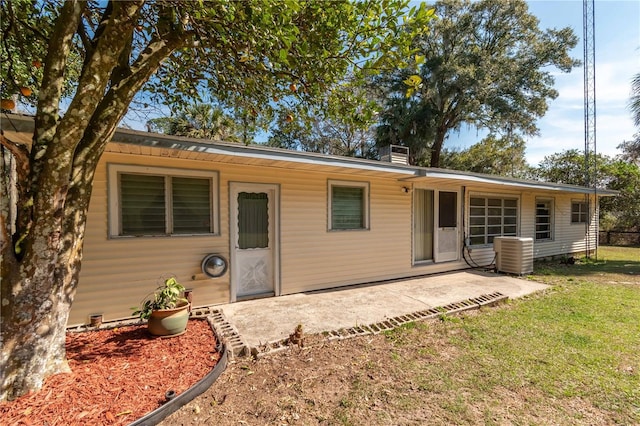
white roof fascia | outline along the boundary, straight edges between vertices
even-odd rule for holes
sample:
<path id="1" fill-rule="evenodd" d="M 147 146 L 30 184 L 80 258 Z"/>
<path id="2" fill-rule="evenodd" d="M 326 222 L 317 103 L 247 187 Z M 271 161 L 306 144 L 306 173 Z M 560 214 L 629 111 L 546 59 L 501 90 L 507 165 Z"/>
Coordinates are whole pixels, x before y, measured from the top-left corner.
<path id="1" fill-rule="evenodd" d="M 399 174 L 412 176 L 416 176 L 416 169 L 410 166 L 400 165 L 372 160 L 362 159 L 350 157 L 332 156 L 324 154 L 295 151 L 276 148 L 220 142 L 205 143 L 198 139 L 135 131 L 126 129 L 118 129 L 111 142 L 140 145 L 151 147 L 197 152 L 209 154 L 228 155 L 245 158 L 283 161 L 306 164 L 321 165 Z"/>
<path id="2" fill-rule="evenodd" d="M 579 193 L 584 194 L 595 194 L 599 196 L 613 196 L 618 195 L 618 191 L 603 189 L 596 189 L 565 184 L 549 183 L 551 182 L 519 181 L 511 180 L 498 176 L 485 177 L 483 176 L 437 170 L 422 169 L 421 177 L 427 178 L 450 179 L 455 179 L 488 184 L 509 186 L 521 188 Z"/>

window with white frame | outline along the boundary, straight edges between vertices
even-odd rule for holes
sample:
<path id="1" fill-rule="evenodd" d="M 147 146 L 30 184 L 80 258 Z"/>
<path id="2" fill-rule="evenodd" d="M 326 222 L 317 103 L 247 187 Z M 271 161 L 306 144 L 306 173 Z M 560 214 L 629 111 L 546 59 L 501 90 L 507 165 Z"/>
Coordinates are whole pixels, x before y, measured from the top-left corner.
<path id="1" fill-rule="evenodd" d="M 553 240 L 553 201 L 548 199 L 544 200 L 538 199 L 536 201 L 535 228 L 535 237 L 536 241 Z"/>
<path id="2" fill-rule="evenodd" d="M 369 229 L 369 182 L 338 181 L 330 180 L 328 201 L 329 209 L 329 230 L 358 230 Z"/>
<path id="3" fill-rule="evenodd" d="M 147 236 L 217 234 L 217 198 L 218 176 L 216 172 L 121 165 L 109 165 L 110 236 Z"/>
<path id="4" fill-rule="evenodd" d="M 495 236 L 517 236 L 518 210 L 518 198 L 505 198 L 494 196 L 477 196 L 475 195 L 470 197 L 469 208 L 469 237 L 470 245 L 487 245 L 492 244 Z"/>
<path id="5" fill-rule="evenodd" d="M 581 223 L 583 224 L 587 222 L 587 217 L 588 213 L 587 208 L 587 203 L 583 201 L 573 201 L 571 205 L 571 223 Z"/>

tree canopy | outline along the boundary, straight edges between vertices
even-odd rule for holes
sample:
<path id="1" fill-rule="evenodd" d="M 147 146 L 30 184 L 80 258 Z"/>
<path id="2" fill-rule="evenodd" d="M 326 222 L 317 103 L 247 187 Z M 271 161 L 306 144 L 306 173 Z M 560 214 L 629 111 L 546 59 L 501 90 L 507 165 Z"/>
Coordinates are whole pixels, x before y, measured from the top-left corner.
<path id="1" fill-rule="evenodd" d="M 634 136 L 632 140 L 623 142 L 618 148 L 621 149 L 630 156 L 633 161 L 638 162 L 640 161 L 640 72 L 633 77 L 631 88 L 631 95 L 629 103 L 629 106 L 635 126 L 638 128 L 638 132 Z"/>
<path id="2" fill-rule="evenodd" d="M 222 108 L 213 106 L 209 103 L 195 103 L 190 105 L 181 106 L 179 111 L 171 116 L 154 118 L 147 122 L 148 129 L 152 131 L 169 135 L 185 136 L 195 138 L 234 142 L 239 142 L 241 139 L 240 130 L 236 122 L 235 118 L 226 113 Z"/>
<path id="3" fill-rule="evenodd" d="M 629 105 L 631 111 L 635 126 L 640 128 L 640 72 L 633 77 L 631 85 L 631 95 Z"/>
<path id="4" fill-rule="evenodd" d="M 272 102 L 276 96 L 296 105 L 323 104 L 329 112 L 335 105 L 326 91 L 348 76 L 355 82 L 367 72 L 405 66 L 413 54 L 411 39 L 424 32 L 431 14 L 423 6 L 410 8 L 406 0 L 333 1 L 330 8 L 324 2 L 297 0 L 180 1 L 176 0 L 85 1 L 69 0 L 5 0 L 1 3 L 0 94 L 4 100 L 14 96 L 35 107 L 35 130 L 30 148 L 0 136 L 4 152 L 10 152 L 16 165 L 15 188 L 1 185 L 2 210 L 0 228 L 3 308 L 1 312 L 0 399 L 13 398 L 40 387 L 45 377 L 65 369 L 64 335 L 67 318 L 78 282 L 88 208 L 95 169 L 108 143 L 132 102 L 142 109 L 160 104 L 179 105 L 210 95 L 222 105 L 258 115 L 278 106 Z M 4 162 L 3 175 L 9 175 L 10 167 Z"/>
<path id="5" fill-rule="evenodd" d="M 627 160 L 627 153 L 623 151 L 623 154 L 615 158 L 600 154 L 590 157 L 595 163 L 594 169 L 597 170 L 597 178 L 595 183 L 598 187 L 611 189 L 619 191 L 619 195 L 612 197 L 605 197 L 600 200 L 600 213 L 601 225 L 608 229 L 619 229 L 623 230 L 640 229 L 640 165 Z M 584 185 L 585 161 L 583 152 L 573 149 L 547 156 L 534 171 L 538 178 L 545 181 L 579 185 Z"/>
<path id="6" fill-rule="evenodd" d="M 482 0 L 475 2 L 464 0 L 443 0 L 434 3 L 438 19 L 433 22 L 431 31 L 416 39 L 415 46 L 420 52 L 414 59 L 420 65 L 419 79 L 402 70 L 382 74 L 376 81 L 386 92 L 386 107 L 378 134 L 379 143 L 393 142 L 410 146 L 433 167 L 439 166 L 442 147 L 450 132 L 466 125 L 486 129 L 497 135 L 515 134 L 532 135 L 537 134 L 536 120 L 546 112 L 548 100 L 558 97 L 554 87 L 553 69 L 568 72 L 580 62 L 569 57 L 569 51 L 576 46 L 578 39 L 570 28 L 541 30 L 536 17 L 531 14 L 525 1 Z"/>
<path id="7" fill-rule="evenodd" d="M 521 178 L 529 177 L 530 169 L 526 161 L 525 155 L 526 143 L 519 135 L 500 137 L 489 135 L 480 142 L 464 150 L 449 150 L 445 148 L 442 155 L 442 167 L 479 173 L 492 174 Z"/>
<path id="8" fill-rule="evenodd" d="M 270 136 L 266 144 L 275 147 L 328 154 L 366 158 L 377 158 L 377 153 L 375 147 L 373 130 L 375 123 L 374 117 L 345 117 L 339 115 L 335 117 L 300 117 L 285 110 L 272 127 Z"/>

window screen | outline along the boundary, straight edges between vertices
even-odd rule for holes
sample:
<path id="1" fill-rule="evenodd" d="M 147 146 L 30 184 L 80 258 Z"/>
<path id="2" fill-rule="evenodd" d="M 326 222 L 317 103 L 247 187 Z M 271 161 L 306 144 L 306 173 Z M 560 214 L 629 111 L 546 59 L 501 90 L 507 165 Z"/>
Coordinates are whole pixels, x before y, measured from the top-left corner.
<path id="1" fill-rule="evenodd" d="M 117 173 L 117 188 L 119 199 L 118 221 L 112 229 L 119 229 L 117 235 L 126 236 L 145 236 L 179 234 L 200 234 L 213 232 L 213 180 L 207 177 L 171 176 L 154 174 L 132 173 Z M 133 168 L 133 166 L 120 166 L 124 168 Z"/>
<path id="2" fill-rule="evenodd" d="M 552 240 L 552 202 L 549 200 L 542 201 L 536 201 L 536 211 L 535 236 L 536 240 Z"/>
<path id="3" fill-rule="evenodd" d="M 173 226 L 173 233 L 178 234 L 188 234 L 205 233 L 210 232 L 211 226 L 211 191 L 209 179 L 197 178 L 172 177 Z"/>
<path id="4" fill-rule="evenodd" d="M 457 226 L 457 192 L 447 192 L 439 191 L 439 228 L 453 227 Z"/>

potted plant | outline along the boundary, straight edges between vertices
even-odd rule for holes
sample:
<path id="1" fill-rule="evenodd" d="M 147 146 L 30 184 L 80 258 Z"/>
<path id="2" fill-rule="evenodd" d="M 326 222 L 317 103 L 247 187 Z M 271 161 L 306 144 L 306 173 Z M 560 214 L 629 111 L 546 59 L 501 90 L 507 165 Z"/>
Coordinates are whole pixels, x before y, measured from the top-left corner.
<path id="1" fill-rule="evenodd" d="M 181 334 L 185 332 L 189 316 L 189 303 L 183 296 L 185 289 L 181 284 L 180 285 L 174 276 L 167 279 L 145 300 L 140 308 L 135 308 L 134 316 L 138 316 L 142 319 L 148 321 L 148 329 L 151 334 L 157 336 L 173 336 Z"/>

